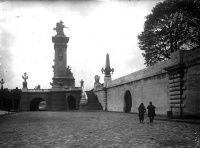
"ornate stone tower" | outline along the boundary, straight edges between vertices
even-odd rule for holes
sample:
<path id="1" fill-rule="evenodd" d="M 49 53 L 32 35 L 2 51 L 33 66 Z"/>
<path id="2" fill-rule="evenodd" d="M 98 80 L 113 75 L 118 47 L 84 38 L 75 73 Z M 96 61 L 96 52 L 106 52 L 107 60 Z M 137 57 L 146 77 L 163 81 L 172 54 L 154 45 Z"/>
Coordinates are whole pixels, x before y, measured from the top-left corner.
<path id="1" fill-rule="evenodd" d="M 68 28 L 64 26 L 62 21 L 61 21 L 56 24 L 56 28 L 53 29 L 56 30 L 57 34 L 56 35 L 52 37 L 52 41 L 54 44 L 55 55 L 54 60 L 53 70 L 54 72 L 53 83 L 51 83 L 52 87 L 52 90 L 56 91 L 57 90 L 59 91 L 69 87 L 74 87 L 75 83 L 75 79 L 74 79 L 73 75 L 69 66 L 67 68 L 67 44 L 69 41 L 69 37 L 66 37 L 66 36 L 63 31 L 63 28 Z"/>

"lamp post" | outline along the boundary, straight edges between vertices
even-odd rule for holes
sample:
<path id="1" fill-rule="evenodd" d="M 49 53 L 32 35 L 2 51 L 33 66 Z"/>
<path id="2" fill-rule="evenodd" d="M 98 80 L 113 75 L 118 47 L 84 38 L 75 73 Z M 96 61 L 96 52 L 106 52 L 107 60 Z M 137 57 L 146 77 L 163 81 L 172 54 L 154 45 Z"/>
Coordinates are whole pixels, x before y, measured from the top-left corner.
<path id="1" fill-rule="evenodd" d="M 79 82 L 81 83 L 81 87 L 85 86 L 84 85 L 84 81 L 82 80 Z"/>
<path id="2" fill-rule="evenodd" d="M 1 86 L 1 89 L 3 89 L 3 85 L 5 82 L 3 79 L 3 77 L 0 82 Z"/>
<path id="3" fill-rule="evenodd" d="M 1 93 L 0 95 L 1 99 L 1 109 L 3 109 L 3 93 L 4 95 L 3 90 L 3 85 L 5 82 L 3 79 L 3 77 L 0 82 L 1 86 L 1 91 L 0 89 Z"/>

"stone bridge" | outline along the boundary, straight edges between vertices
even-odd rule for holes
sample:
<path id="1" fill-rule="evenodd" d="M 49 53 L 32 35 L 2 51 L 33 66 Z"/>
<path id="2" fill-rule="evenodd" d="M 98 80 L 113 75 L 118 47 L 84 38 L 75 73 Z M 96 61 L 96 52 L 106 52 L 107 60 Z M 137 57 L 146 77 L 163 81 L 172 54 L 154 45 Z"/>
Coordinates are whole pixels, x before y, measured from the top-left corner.
<path id="1" fill-rule="evenodd" d="M 70 88 L 70 90 L 60 91 L 52 91 L 52 89 L 28 89 L 24 91 L 22 91 L 20 105 L 20 110 L 23 111 L 32 111 L 39 110 L 39 106 L 40 102 L 45 101 L 46 101 L 46 109 L 49 110 L 78 110 L 79 108 L 80 101 L 81 97 L 81 90 L 80 88 L 76 89 Z"/>

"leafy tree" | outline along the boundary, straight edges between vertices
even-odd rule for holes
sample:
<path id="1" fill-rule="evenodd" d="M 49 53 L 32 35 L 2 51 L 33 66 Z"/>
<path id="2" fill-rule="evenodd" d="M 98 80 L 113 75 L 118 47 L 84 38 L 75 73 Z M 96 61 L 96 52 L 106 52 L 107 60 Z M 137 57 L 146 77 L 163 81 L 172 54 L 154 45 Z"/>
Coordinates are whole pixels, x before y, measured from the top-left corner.
<path id="1" fill-rule="evenodd" d="M 180 50 L 186 50 L 190 49 L 194 47 L 200 46 L 200 0 L 166 0 L 163 2 L 161 2 L 156 5 L 148 16 L 146 16 L 146 20 L 144 26 L 144 30 L 138 36 L 139 44 L 139 48 L 145 52 L 142 54 L 145 59 L 145 63 L 147 66 L 151 66 L 157 63 L 161 62 L 170 58 L 170 54 L 175 51 Z"/>

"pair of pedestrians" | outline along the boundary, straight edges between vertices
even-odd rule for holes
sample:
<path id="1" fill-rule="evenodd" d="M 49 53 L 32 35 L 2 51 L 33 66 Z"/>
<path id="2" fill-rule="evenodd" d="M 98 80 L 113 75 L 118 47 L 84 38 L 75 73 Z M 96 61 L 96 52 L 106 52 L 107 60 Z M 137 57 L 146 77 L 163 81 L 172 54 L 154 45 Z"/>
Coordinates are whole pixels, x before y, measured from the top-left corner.
<path id="1" fill-rule="evenodd" d="M 152 123 L 154 119 L 154 116 L 156 116 L 155 112 L 155 108 L 157 108 L 151 103 L 153 102 L 149 102 L 149 105 L 147 106 L 148 112 L 148 116 L 150 120 L 150 123 Z M 140 123 L 143 123 L 144 119 L 144 115 L 146 111 L 146 109 L 143 103 L 142 102 L 138 108 L 138 112 L 139 112 L 138 116 L 139 116 Z"/>

